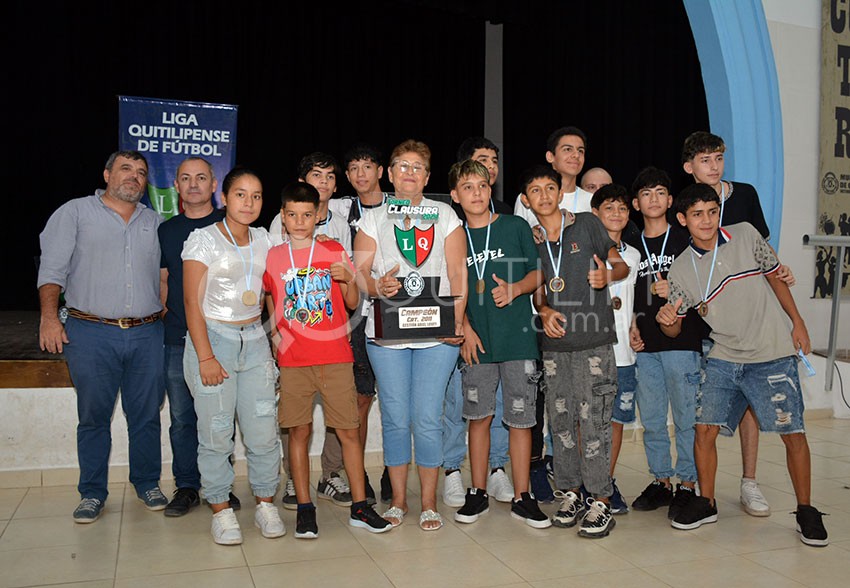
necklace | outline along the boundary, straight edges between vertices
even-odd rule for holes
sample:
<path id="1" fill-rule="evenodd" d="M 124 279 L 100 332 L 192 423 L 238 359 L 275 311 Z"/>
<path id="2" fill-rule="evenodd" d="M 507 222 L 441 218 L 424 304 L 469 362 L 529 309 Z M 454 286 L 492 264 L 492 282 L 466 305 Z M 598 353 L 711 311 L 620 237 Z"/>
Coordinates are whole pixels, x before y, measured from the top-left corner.
<path id="1" fill-rule="evenodd" d="M 241 296 L 242 303 L 246 306 L 255 306 L 258 302 L 258 296 L 251 288 L 251 284 L 253 272 L 254 253 L 252 243 L 250 226 L 248 232 L 248 245 L 250 252 L 250 263 L 247 268 L 245 260 L 240 248 L 237 243 L 228 225 L 226 217 L 222 222 L 241 260 L 246 278 L 246 289 Z"/>
<path id="2" fill-rule="evenodd" d="M 657 273 L 653 266 L 650 253 L 645 238 L 645 231 L 641 231 L 641 237 L 642 243 L 646 254 L 651 276 L 653 282 L 650 288 L 651 294 L 656 295 L 657 293 L 657 288 L 656 283 L 658 280 Z M 670 225 L 668 224 L 661 250 L 658 258 L 659 260 L 659 273 L 661 265 L 663 262 L 667 242 L 670 232 Z"/>
<path id="3" fill-rule="evenodd" d="M 612 306 L 614 310 L 619 310 L 622 306 L 622 300 L 619 295 L 622 288 L 623 282 L 627 279 L 625 278 L 617 283 L 614 291 L 614 295 L 612 298 Z M 625 243 L 623 243 L 618 245 L 618 252 L 622 254 L 625 250 Z M 606 266 L 611 265 L 606 262 Z"/>
<path id="4" fill-rule="evenodd" d="M 705 317 L 708 313 L 708 304 L 709 292 L 715 266 L 716 257 L 719 245 L 719 235 L 718 233 L 711 261 L 711 266 L 702 301 L 697 306 L 697 312 L 701 317 Z M 698 288 L 702 289 L 700 283 L 700 278 L 695 259 L 693 248 L 691 248 L 691 258 L 693 267 L 697 281 Z"/>
<path id="5" fill-rule="evenodd" d="M 298 299 L 296 304 L 297 308 L 294 313 L 295 319 L 305 327 L 310 317 L 310 312 L 307 306 L 306 300 L 302 294 L 298 276 L 298 269 L 295 264 L 292 248 L 292 243 L 290 240 L 288 251 L 291 264 L 295 274 L 293 279 L 296 292 Z M 316 239 L 311 236 L 311 245 L 307 265 L 305 269 L 305 281 L 309 279 Z"/>
<path id="6" fill-rule="evenodd" d="M 468 221 L 465 226 L 473 262 L 478 279 L 476 282 L 476 293 L 480 295 L 485 293 L 485 287 L 484 274 L 489 255 L 490 232 L 493 212 L 489 213 L 488 221 L 483 259 L 480 270 L 477 260 L 477 257 L 468 224 Z"/>
<path id="7" fill-rule="evenodd" d="M 545 227 L 541 226 L 546 237 L 546 245 L 549 258 L 555 274 L 550 280 L 548 284 L 551 291 L 559 293 L 565 289 L 565 280 L 559 276 L 563 251 L 563 243 L 560 244 L 557 265 L 551 250 L 551 243 L 548 238 L 548 234 Z M 565 215 L 561 214 L 561 224 L 559 236 L 559 243 L 563 238 L 563 234 L 565 222 Z"/>

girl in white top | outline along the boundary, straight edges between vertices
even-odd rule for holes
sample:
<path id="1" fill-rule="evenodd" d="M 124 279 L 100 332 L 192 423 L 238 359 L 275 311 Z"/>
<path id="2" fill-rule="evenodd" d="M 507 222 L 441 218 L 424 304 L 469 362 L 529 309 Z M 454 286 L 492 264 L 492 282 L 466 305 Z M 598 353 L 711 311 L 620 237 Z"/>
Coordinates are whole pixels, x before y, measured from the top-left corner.
<path id="1" fill-rule="evenodd" d="M 230 457 L 234 449 L 234 419 L 238 418 L 246 449 L 249 481 L 257 503 L 255 522 L 264 536 L 270 538 L 283 536 L 285 529 L 273 500 L 279 483 L 280 454 L 275 399 L 276 368 L 261 320 L 262 278 L 271 243 L 266 229 L 249 227 L 259 216 L 262 206 L 262 185 L 255 173 L 238 167 L 228 174 L 222 184 L 226 216 L 222 221 L 192 232 L 185 243 L 182 255 L 184 263 L 184 299 L 188 329 L 184 359 L 185 378 L 194 398 L 199 438 L 198 460 L 203 493 L 213 510 L 212 535 L 216 543 L 228 545 L 242 543 L 241 530 L 229 502 L 234 476 Z"/>
<path id="2" fill-rule="evenodd" d="M 386 345 L 375 339 L 371 320 L 367 325 L 367 352 L 376 377 L 381 409 L 384 460 L 388 470 L 393 492 L 391 508 L 383 515 L 395 526 L 400 524 L 408 509 L 406 494 L 408 469 L 414 444 L 421 489 L 420 527 L 427 531 L 439 529 L 443 521 L 437 510 L 436 496 L 438 469 L 442 464 L 442 417 L 446 386 L 457 361 L 465 307 L 467 275 L 465 234 L 456 215 L 450 206 L 424 198 L 423 192 L 430 175 L 430 149 L 423 143 L 409 139 L 394 149 L 389 168 L 389 178 L 395 188 L 395 199 L 409 200 L 409 205 L 434 207 L 437 217 L 401 219 L 389 214 L 387 205 L 372 209 L 363 216 L 355 240 L 355 264 L 361 289 L 372 298 L 394 296 L 401 287 L 400 279 L 415 270 L 423 276 L 440 276 L 440 294 L 457 296 L 455 303 L 455 332 L 458 338 Z M 413 253 L 414 264 L 400 249 L 403 245 L 395 236 L 395 226 L 404 231 L 415 227 L 427 232 L 433 227 L 435 233 L 427 237 L 421 235 L 410 245 L 422 250 Z"/>

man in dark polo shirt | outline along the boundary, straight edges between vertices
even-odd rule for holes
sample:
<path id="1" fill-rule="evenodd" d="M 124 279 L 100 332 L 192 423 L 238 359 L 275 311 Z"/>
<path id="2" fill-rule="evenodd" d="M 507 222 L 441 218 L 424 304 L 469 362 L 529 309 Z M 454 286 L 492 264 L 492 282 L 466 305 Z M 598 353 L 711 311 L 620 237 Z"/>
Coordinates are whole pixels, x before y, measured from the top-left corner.
<path id="1" fill-rule="evenodd" d="M 164 391 L 159 267 L 160 249 L 156 233 L 162 217 L 139 202 L 146 188 L 148 167 L 144 156 L 135 151 L 118 151 L 110 156 L 104 168 L 105 190 L 97 190 L 94 195 L 70 200 L 53 213 L 40 236 L 41 254 L 38 281 L 41 315 L 39 336 L 41 349 L 54 353 L 64 352 L 76 391 L 78 416 L 77 445 L 80 474 L 78 489 L 82 499 L 72 516 L 77 523 L 92 523 L 100 516 L 107 497 L 108 464 L 111 447 L 111 421 L 119 388 L 128 425 L 130 478 L 138 496 L 149 510 L 163 510 L 168 502 L 158 487 L 161 469 L 160 412 Z M 64 291 L 69 316 L 63 326 L 57 310 L 60 292 Z"/>

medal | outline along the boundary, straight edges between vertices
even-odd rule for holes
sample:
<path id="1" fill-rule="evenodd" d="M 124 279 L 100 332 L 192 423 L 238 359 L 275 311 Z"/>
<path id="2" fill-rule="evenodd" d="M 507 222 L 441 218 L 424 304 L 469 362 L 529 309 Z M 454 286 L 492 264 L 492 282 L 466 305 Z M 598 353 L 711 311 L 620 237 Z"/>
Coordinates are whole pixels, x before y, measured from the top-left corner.
<path id="1" fill-rule="evenodd" d="M 697 306 L 697 311 L 700 317 L 705 317 L 708 313 L 708 303 L 710 299 L 709 293 L 710 293 L 711 282 L 715 266 L 716 257 L 719 245 L 719 235 L 718 233 L 716 240 L 711 262 L 711 269 L 710 269 L 707 282 L 702 300 Z M 700 282 L 700 278 L 695 259 L 693 244 L 691 244 L 690 250 L 692 263 L 697 282 L 697 286 L 701 288 Z"/>
<path id="2" fill-rule="evenodd" d="M 303 328 L 309 320 L 310 313 L 308 309 L 304 307 L 301 307 L 296 310 L 294 315 L 297 322 L 301 323 Z"/>
<path id="3" fill-rule="evenodd" d="M 295 319 L 304 327 L 310 319 L 310 312 L 307 307 L 307 304 L 302 293 L 298 277 L 299 269 L 296 267 L 292 250 L 292 241 L 289 241 L 288 251 L 292 269 L 294 274 L 293 280 L 297 297 L 295 304 L 297 307 L 294 314 Z M 311 236 L 311 245 L 306 268 L 305 269 L 305 281 L 309 279 L 316 239 Z"/>
<path id="4" fill-rule="evenodd" d="M 705 317 L 708 313 L 708 306 L 707 302 L 703 301 L 698 304 L 697 309 L 698 314 L 702 317 Z"/>
<path id="5" fill-rule="evenodd" d="M 560 276 L 556 276 L 551 278 L 548 284 L 551 291 L 556 292 L 560 292 L 564 290 L 565 286 L 565 282 Z"/>
<path id="6" fill-rule="evenodd" d="M 468 224 L 468 221 L 465 225 L 465 229 L 468 237 L 469 248 L 473 265 L 478 279 L 476 280 L 475 290 L 478 295 L 484 294 L 486 287 L 484 277 L 486 266 L 489 256 L 489 250 L 490 232 L 493 212 L 490 211 L 488 219 L 484 251 L 483 252 L 483 260 L 479 269 L 478 261 Z"/>
<path id="7" fill-rule="evenodd" d="M 661 266 L 663 262 L 667 242 L 670 232 L 670 225 L 668 224 L 664 239 L 658 259 L 659 263 L 657 272 L 653 267 L 651 255 L 645 240 L 645 233 L 641 231 L 641 238 L 646 256 L 651 278 L 653 282 L 650 287 L 650 291 L 652 295 L 657 295 L 656 281 L 658 280 L 657 274 L 661 272 Z"/>
<path id="8" fill-rule="evenodd" d="M 612 299 L 612 305 L 614 310 L 619 310 L 622 306 L 622 301 L 620 297 L 615 295 Z"/>
<path id="9" fill-rule="evenodd" d="M 657 289 L 656 284 L 657 283 L 653 282 L 650 287 L 650 291 L 652 295 L 657 295 Z"/>
<path id="10" fill-rule="evenodd" d="M 249 306 L 255 306 L 258 302 L 258 298 L 255 292 L 251 290 L 247 290 L 242 293 L 241 299 L 244 305 Z"/>
<path id="11" fill-rule="evenodd" d="M 246 268 L 245 260 L 239 247 L 228 225 L 226 217 L 222 222 L 230 238 L 234 245 L 242 263 L 246 279 L 246 290 L 242 292 L 241 299 L 242 303 L 246 306 L 255 306 L 258 302 L 258 296 L 251 288 L 253 269 L 254 254 L 250 229 L 248 233 L 248 245 L 251 254 L 250 261 L 250 265 Z"/>

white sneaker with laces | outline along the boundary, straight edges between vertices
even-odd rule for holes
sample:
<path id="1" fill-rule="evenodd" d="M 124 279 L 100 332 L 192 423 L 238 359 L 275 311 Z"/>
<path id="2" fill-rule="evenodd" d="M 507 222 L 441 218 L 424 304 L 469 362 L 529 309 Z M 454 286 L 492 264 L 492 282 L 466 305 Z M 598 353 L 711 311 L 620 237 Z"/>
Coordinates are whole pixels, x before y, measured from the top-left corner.
<path id="1" fill-rule="evenodd" d="M 241 530 L 237 519 L 231 507 L 213 514 L 211 531 L 215 543 L 223 545 L 237 545 L 243 542 Z"/>
<path id="2" fill-rule="evenodd" d="M 447 506 L 457 508 L 464 506 L 465 502 L 466 489 L 463 484 L 462 476 L 459 469 L 444 477 L 443 496 L 443 501 Z"/>
<path id="3" fill-rule="evenodd" d="M 758 484 L 754 479 L 742 478 L 741 481 L 740 500 L 745 511 L 752 516 L 761 517 L 766 517 L 771 514 L 769 504 L 759 488 Z"/>
<path id="4" fill-rule="evenodd" d="M 267 538 L 275 538 L 283 536 L 286 532 L 284 524 L 280 517 L 278 509 L 275 505 L 270 502 L 261 501 L 257 505 L 255 513 L 255 526 L 261 530 L 261 534 Z"/>
<path id="5" fill-rule="evenodd" d="M 510 503 L 514 498 L 514 489 L 511 481 L 503 468 L 498 468 L 488 476 L 486 489 L 489 496 L 500 502 Z"/>

